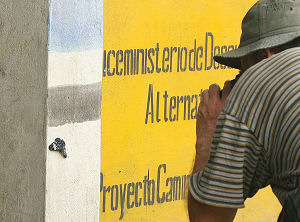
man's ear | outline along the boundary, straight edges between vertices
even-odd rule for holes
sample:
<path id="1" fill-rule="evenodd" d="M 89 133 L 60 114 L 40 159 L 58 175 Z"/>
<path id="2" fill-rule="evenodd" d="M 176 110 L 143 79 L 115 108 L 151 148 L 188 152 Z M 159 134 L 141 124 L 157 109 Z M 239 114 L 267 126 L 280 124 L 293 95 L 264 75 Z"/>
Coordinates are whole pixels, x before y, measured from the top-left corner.
<path id="1" fill-rule="evenodd" d="M 266 54 L 268 58 L 277 53 L 278 52 L 274 49 L 266 48 L 268 49 L 265 49 Z"/>

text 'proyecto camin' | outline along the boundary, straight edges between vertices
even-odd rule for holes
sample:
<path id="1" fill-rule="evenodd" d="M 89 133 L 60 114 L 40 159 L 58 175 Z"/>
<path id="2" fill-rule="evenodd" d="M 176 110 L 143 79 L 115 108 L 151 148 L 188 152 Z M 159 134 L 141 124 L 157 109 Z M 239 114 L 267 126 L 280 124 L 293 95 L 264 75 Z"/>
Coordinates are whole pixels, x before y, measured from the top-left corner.
<path id="1" fill-rule="evenodd" d="M 104 185 L 104 176 L 101 172 L 101 179 L 100 192 L 102 192 L 101 198 L 102 202 L 101 208 L 103 213 L 110 209 L 112 211 L 120 210 L 120 221 L 124 216 L 124 208 L 131 209 L 135 207 L 150 206 L 154 205 L 156 203 L 161 204 L 173 201 L 182 200 L 186 198 L 187 182 L 189 175 L 185 175 L 179 176 L 169 177 L 164 180 L 162 179 L 166 177 L 162 175 L 166 173 L 167 169 L 166 164 L 160 164 L 157 170 L 157 175 L 156 180 L 150 178 L 148 169 L 148 175 L 146 175 L 142 181 L 132 182 L 122 184 L 118 184 L 107 186 Z M 168 192 L 162 191 L 164 190 Z"/>
<path id="2" fill-rule="evenodd" d="M 189 49 L 183 46 L 177 46 L 165 47 L 161 50 L 159 43 L 156 43 L 156 47 L 143 49 L 109 50 L 104 50 L 103 55 L 103 77 L 135 75 L 143 74 L 175 72 L 196 71 L 207 71 L 212 69 L 216 69 L 214 70 L 230 68 L 219 64 L 213 60 L 213 56 L 230 51 L 238 47 L 235 45 L 225 45 L 219 46 L 214 44 L 214 35 L 208 31 L 205 36 L 205 41 L 204 45 L 198 45 L 196 38 L 194 41 L 193 48 Z"/>

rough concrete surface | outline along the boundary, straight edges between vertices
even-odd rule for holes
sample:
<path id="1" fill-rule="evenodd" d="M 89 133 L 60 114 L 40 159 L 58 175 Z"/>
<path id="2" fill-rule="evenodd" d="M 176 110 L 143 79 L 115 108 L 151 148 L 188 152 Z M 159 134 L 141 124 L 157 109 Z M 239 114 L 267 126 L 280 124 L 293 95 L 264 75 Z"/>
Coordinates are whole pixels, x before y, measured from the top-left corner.
<path id="1" fill-rule="evenodd" d="M 46 110 L 47 88 L 47 44 L 48 26 L 47 22 L 48 16 L 48 1 L 44 0 L 2 0 L 0 4 L 0 79 L 1 86 L 0 91 L 0 184 L 0 222 L 35 222 L 44 221 L 45 215 L 45 206 L 46 138 Z"/>

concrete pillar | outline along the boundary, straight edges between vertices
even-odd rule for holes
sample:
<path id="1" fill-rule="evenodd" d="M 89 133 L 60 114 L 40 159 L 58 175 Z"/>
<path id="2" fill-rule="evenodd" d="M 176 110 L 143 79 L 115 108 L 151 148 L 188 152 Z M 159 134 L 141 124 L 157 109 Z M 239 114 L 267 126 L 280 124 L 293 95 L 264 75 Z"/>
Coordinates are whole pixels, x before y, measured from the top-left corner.
<path id="1" fill-rule="evenodd" d="M 46 222 L 73 221 L 93 222 L 99 221 L 100 183 L 100 125 L 102 41 L 102 0 L 53 0 L 49 2 L 44 0 L 29 1 L 19 0 L 6 0 L 0 2 L 0 93 L 0 221 L 11 222 L 19 221 L 30 222 L 48 221 Z M 57 151 L 51 151 L 47 148 L 57 137 L 64 140 L 66 145 L 67 159 Z"/>
<path id="2" fill-rule="evenodd" d="M 23 222 L 44 221 L 45 209 L 46 150 L 47 106 L 46 108 L 47 90 L 47 67 L 48 51 L 47 47 L 48 31 L 48 1 L 44 0 L 29 1 L 19 0 L 6 0 L 0 2 L 0 81 L 1 85 L 0 90 L 0 182 L 0 221 L 10 222 L 21 221 Z"/>

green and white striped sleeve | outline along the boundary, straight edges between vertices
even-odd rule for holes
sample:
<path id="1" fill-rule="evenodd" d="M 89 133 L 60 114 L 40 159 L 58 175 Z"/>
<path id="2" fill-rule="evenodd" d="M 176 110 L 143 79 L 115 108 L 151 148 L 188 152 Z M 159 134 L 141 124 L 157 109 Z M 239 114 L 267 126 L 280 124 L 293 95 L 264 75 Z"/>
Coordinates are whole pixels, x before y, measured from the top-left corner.
<path id="1" fill-rule="evenodd" d="M 221 113 L 214 136 L 209 159 L 208 164 L 204 170 L 191 176 L 189 183 L 189 189 L 193 197 L 200 202 L 214 206 L 232 208 L 240 208 L 244 207 L 244 200 L 246 199 L 250 184 L 255 172 L 256 166 L 259 160 L 262 148 L 245 124 L 242 123 L 235 118 L 225 113 Z"/>

